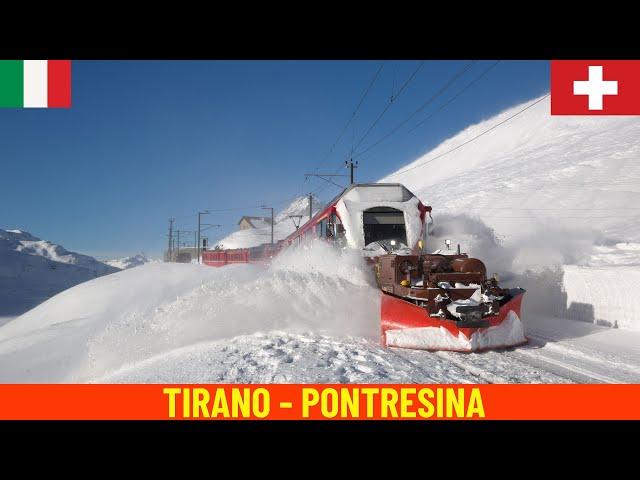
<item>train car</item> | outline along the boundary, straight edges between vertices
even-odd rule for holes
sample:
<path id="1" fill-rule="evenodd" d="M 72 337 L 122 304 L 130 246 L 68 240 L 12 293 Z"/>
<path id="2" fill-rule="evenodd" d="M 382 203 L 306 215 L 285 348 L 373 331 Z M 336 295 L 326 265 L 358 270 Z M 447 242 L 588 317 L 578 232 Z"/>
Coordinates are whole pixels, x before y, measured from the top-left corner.
<path id="1" fill-rule="evenodd" d="M 378 183 L 373 184 L 354 184 L 347 188 L 297 230 L 278 243 L 243 249 L 205 251 L 202 256 L 205 265 L 220 266 L 236 263 L 266 263 L 284 248 L 292 248 L 313 239 L 321 239 L 340 247 L 360 250 L 374 267 L 378 285 L 381 291 L 381 340 L 383 345 L 404 348 L 434 350 L 473 351 L 518 345 L 527 342 L 519 315 L 524 289 L 504 289 L 499 286 L 497 278 L 487 278 L 485 265 L 481 261 L 459 251 L 455 254 L 427 253 L 428 241 L 428 221 L 431 217 L 431 207 L 425 205 L 402 184 Z"/>
<path id="2" fill-rule="evenodd" d="M 295 245 L 312 238 L 319 238 L 335 243 L 340 246 L 362 250 L 366 256 L 372 256 L 377 253 L 403 250 L 414 251 L 421 248 L 425 229 L 426 214 L 431 211 L 430 207 L 424 206 L 420 200 L 401 184 L 354 184 L 346 189 L 306 223 L 284 240 L 286 246 Z"/>
<path id="3" fill-rule="evenodd" d="M 378 254 L 400 251 L 411 252 L 422 248 L 422 239 L 426 232 L 425 225 L 426 217 L 431 208 L 423 205 L 418 198 L 401 184 L 354 184 L 344 190 L 297 230 L 284 239 L 274 244 L 264 244 L 250 248 L 209 250 L 201 252 L 203 264 L 216 267 L 240 263 L 266 263 L 283 249 L 317 238 L 332 242 L 340 246 L 359 249 L 367 256 L 372 257 Z"/>
<path id="4" fill-rule="evenodd" d="M 202 263 L 209 266 L 220 267 L 232 264 L 245 263 L 257 263 L 266 264 L 276 255 L 280 252 L 283 246 L 283 242 L 281 241 L 273 245 L 269 244 L 265 244 L 255 247 L 239 249 L 221 249 L 207 250 L 202 252 Z"/>

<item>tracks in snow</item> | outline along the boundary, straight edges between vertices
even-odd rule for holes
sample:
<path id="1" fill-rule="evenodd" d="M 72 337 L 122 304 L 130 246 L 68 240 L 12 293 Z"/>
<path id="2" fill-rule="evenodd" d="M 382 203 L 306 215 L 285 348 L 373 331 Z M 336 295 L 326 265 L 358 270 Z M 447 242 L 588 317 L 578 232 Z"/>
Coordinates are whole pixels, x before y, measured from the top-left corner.
<path id="1" fill-rule="evenodd" d="M 433 363 L 436 358 L 467 374 L 460 377 L 460 383 L 479 383 L 640 383 L 640 366 L 633 365 L 615 356 L 601 356 L 594 352 L 577 348 L 537 335 L 530 335 L 528 345 L 512 349 L 479 353 L 431 352 L 388 348 L 398 357 L 415 365 L 417 382 Z"/>
<path id="2" fill-rule="evenodd" d="M 531 364 L 576 383 L 636 383 L 640 381 L 640 366 L 635 366 L 622 361 L 592 355 L 583 351 L 558 343 L 554 343 L 543 337 L 535 335 L 529 335 L 530 343 L 526 346 L 504 353 L 510 357 Z"/>

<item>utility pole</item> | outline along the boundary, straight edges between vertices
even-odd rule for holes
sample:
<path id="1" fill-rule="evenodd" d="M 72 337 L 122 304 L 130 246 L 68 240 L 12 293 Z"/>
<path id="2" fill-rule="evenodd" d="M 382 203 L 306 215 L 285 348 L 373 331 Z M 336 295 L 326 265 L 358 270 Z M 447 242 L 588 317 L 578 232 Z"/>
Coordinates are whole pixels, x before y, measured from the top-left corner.
<path id="1" fill-rule="evenodd" d="M 180 250 L 180 230 L 177 230 L 177 246 L 176 255 L 176 259 L 177 261 L 179 256 Z"/>
<path id="2" fill-rule="evenodd" d="M 310 221 L 312 217 L 313 207 L 312 209 L 313 199 L 313 195 L 311 192 L 309 195 L 309 219 Z"/>
<path id="3" fill-rule="evenodd" d="M 352 158 L 348 161 L 345 161 L 345 167 L 350 169 L 350 184 L 354 184 L 354 169 L 359 167 L 358 166 L 358 161 L 355 162 L 355 165 Z"/>
<path id="4" fill-rule="evenodd" d="M 202 227 L 201 232 L 205 232 L 211 228 L 217 227 L 219 228 L 224 226 L 225 225 L 217 224 L 210 224 L 202 223 L 201 225 L 207 228 L 203 228 Z M 208 238 L 206 237 L 201 237 L 200 239 L 200 243 L 202 244 L 200 248 L 203 250 L 206 250 L 208 241 L 207 243 Z"/>
<path id="5" fill-rule="evenodd" d="M 171 262 L 172 260 L 172 250 L 173 230 L 173 224 L 175 219 L 170 217 L 169 222 L 169 229 L 168 250 L 168 261 Z"/>
<path id="6" fill-rule="evenodd" d="M 201 215 L 207 214 L 211 213 L 207 210 L 203 211 L 205 212 L 198 212 L 198 220 L 197 241 L 197 249 L 196 251 L 198 263 L 201 263 L 200 256 L 200 245 L 201 225 Z"/>
<path id="7" fill-rule="evenodd" d="M 273 246 L 274 242 L 274 208 L 272 207 L 267 207 L 263 205 L 262 208 L 264 210 L 270 210 L 271 212 L 271 243 Z"/>

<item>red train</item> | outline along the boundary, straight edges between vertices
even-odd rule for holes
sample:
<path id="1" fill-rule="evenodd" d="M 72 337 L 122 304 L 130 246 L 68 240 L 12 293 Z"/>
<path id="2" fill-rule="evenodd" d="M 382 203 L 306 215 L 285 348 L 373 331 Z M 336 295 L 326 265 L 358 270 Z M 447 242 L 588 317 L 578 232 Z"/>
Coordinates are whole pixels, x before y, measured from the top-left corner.
<path id="1" fill-rule="evenodd" d="M 428 227 L 426 219 L 432 208 L 422 204 L 418 198 L 401 184 L 354 184 L 346 189 L 296 231 L 274 244 L 265 244 L 250 248 L 203 251 L 202 262 L 213 267 L 239 263 L 266 263 L 283 249 L 314 239 L 319 238 L 342 247 L 358 249 L 375 265 L 376 278 L 382 293 L 381 304 L 381 332 L 382 344 L 390 346 L 434 350 L 472 351 L 516 345 L 526 342 L 520 316 L 520 308 L 524 289 L 502 289 L 495 278 L 487 278 L 484 263 L 459 252 L 450 256 L 440 252 L 426 253 Z"/>
<path id="2" fill-rule="evenodd" d="M 210 250 L 202 252 L 202 263 L 212 266 L 221 266 L 238 263 L 263 263 L 274 257 L 284 248 L 316 238 L 320 238 L 344 246 L 361 249 L 372 255 L 380 251 L 379 242 L 383 242 L 382 251 L 413 250 L 420 247 L 420 242 L 425 232 L 425 216 L 431 209 L 425 206 L 408 190 L 402 184 L 354 184 L 343 191 L 297 230 L 284 239 L 274 244 L 264 244 L 249 248 Z"/>

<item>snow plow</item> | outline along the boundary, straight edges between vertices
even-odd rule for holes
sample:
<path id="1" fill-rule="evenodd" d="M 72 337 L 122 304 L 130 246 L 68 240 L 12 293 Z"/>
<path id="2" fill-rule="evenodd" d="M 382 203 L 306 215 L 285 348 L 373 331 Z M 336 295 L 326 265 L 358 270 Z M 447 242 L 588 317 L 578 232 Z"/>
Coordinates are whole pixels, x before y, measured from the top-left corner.
<path id="1" fill-rule="evenodd" d="M 520 345 L 527 342 L 520 317 L 520 311 L 524 290 L 519 288 L 509 289 L 500 288 L 497 277 L 487 278 L 485 265 L 479 260 L 460 253 L 449 255 L 439 254 L 408 255 L 390 254 L 378 256 L 375 266 L 377 282 L 381 290 L 381 341 L 384 346 L 415 349 L 469 352 Z"/>
<path id="2" fill-rule="evenodd" d="M 317 238 L 339 248 L 350 248 L 360 251 L 370 264 L 375 266 L 378 285 L 381 290 L 381 335 L 384 346 L 434 350 L 475 351 L 526 344 L 520 317 L 520 308 L 524 289 L 501 289 L 496 278 L 487 278 L 485 265 L 479 260 L 460 253 L 459 247 L 456 254 L 427 253 L 431 207 L 425 205 L 402 184 L 377 183 L 373 184 L 352 184 L 287 237 L 274 244 L 264 244 L 250 248 L 205 250 L 202 254 L 203 263 L 217 267 L 235 263 L 267 263 L 283 249 L 297 247 Z"/>

